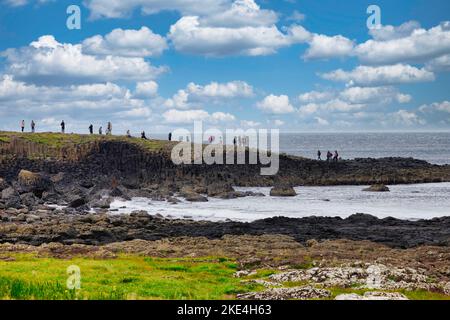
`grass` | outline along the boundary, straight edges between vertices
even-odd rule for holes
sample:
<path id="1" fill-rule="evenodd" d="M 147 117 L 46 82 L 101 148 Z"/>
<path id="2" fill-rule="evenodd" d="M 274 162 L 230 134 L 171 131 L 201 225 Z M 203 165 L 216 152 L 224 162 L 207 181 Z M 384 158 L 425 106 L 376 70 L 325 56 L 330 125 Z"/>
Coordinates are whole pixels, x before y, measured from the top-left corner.
<path id="1" fill-rule="evenodd" d="M 150 151 L 158 151 L 163 150 L 171 144 L 167 141 L 153 140 L 144 140 L 136 138 L 128 138 L 124 136 L 89 135 L 75 134 L 47 133 L 32 133 L 4 132 L 0 132 L 0 142 L 9 143 L 13 137 L 34 143 L 44 145 L 48 147 L 58 149 L 64 147 L 76 146 L 94 142 L 97 141 L 126 141 Z"/>
<path id="2" fill-rule="evenodd" d="M 236 264 L 232 261 L 224 259 L 220 260 L 215 258 L 201 259 L 154 259 L 137 256 L 124 255 L 112 260 L 98 260 L 82 258 L 67 260 L 48 258 L 37 258 L 32 255 L 13 255 L 15 261 L 0 261 L 0 299 L 43 299 L 48 300 L 95 299 L 191 299 L 195 300 L 212 299 L 233 299 L 237 293 L 247 292 L 262 289 L 253 284 L 242 284 L 239 279 L 232 277 L 236 270 Z M 67 268 L 72 265 L 80 266 L 81 272 L 81 289 L 73 291 L 66 288 L 66 282 L 68 278 Z"/>

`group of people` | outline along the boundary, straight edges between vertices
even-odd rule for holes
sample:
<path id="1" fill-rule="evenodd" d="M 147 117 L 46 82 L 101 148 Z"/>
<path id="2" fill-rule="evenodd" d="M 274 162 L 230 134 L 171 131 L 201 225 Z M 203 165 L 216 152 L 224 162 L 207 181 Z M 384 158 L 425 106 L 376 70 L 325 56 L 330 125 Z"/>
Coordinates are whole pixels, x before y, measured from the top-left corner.
<path id="1" fill-rule="evenodd" d="M 22 120 L 20 124 L 22 134 L 23 132 L 24 134 L 25 130 L 26 125 L 25 120 Z M 36 124 L 33 119 L 30 124 L 31 128 L 31 132 L 33 133 L 35 132 Z"/>
<path id="2" fill-rule="evenodd" d="M 110 122 L 108 122 L 107 126 L 106 135 L 112 135 L 112 123 Z M 93 124 L 90 124 L 89 128 L 89 132 L 91 135 L 94 134 L 94 128 Z M 100 126 L 98 132 L 99 135 L 102 135 L 103 133 L 103 128 L 104 127 Z M 64 129 L 63 126 L 64 120 L 61 125 L 62 129 L 63 134 L 64 133 Z"/>
<path id="3" fill-rule="evenodd" d="M 339 154 L 337 150 L 334 153 L 334 155 L 331 151 L 327 151 L 326 160 L 328 162 L 332 161 L 334 162 L 338 162 L 339 160 Z M 322 159 L 322 152 L 319 150 L 317 154 L 318 156 L 318 160 L 321 161 Z"/>

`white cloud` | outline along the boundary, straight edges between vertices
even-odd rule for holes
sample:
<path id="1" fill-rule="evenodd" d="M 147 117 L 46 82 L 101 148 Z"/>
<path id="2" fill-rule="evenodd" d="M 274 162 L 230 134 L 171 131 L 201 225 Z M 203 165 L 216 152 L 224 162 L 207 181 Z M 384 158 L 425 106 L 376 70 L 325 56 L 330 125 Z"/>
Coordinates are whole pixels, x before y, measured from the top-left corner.
<path id="1" fill-rule="evenodd" d="M 275 126 L 280 127 L 285 125 L 285 122 L 281 120 L 277 119 L 275 120 L 273 121 L 275 122 L 273 122 Z"/>
<path id="2" fill-rule="evenodd" d="M 65 44 L 57 42 L 53 36 L 48 35 L 40 37 L 38 41 L 32 42 L 30 46 L 19 49 L 8 49 L 2 54 L 6 57 L 7 65 L 6 70 L 8 74 L 12 74 L 18 79 L 23 79 L 28 82 L 59 85 L 64 85 L 70 83 L 86 83 L 121 80 L 144 81 L 153 79 L 162 73 L 166 71 L 166 67 L 155 67 L 141 58 L 133 58 L 113 56 L 106 56 L 102 57 L 83 54 L 81 45 Z"/>
<path id="3" fill-rule="evenodd" d="M 110 55 L 130 57 L 151 57 L 161 55 L 168 47 L 165 38 L 159 35 L 154 33 L 148 27 L 143 27 L 139 30 L 130 30 L 116 29 L 104 36 L 98 35 L 85 39 L 82 44 L 83 53 L 94 55 Z"/>
<path id="4" fill-rule="evenodd" d="M 423 105 L 418 109 L 422 112 L 434 111 L 438 111 L 450 113 L 450 102 L 448 101 L 442 101 L 444 102 L 434 103 L 433 103 L 429 105 Z"/>
<path id="5" fill-rule="evenodd" d="M 136 84 L 136 88 L 134 94 L 135 97 L 142 98 L 151 98 L 156 96 L 158 92 L 158 84 L 154 81 L 150 81 L 146 82 L 139 82 Z"/>
<path id="6" fill-rule="evenodd" d="M 254 0 L 236 0 L 228 10 L 206 16 L 201 19 L 202 24 L 212 27 L 219 27 L 236 28 L 244 26 L 250 26 L 254 27 L 272 25 L 276 23 L 278 19 L 278 15 L 274 11 L 261 9 Z"/>
<path id="7" fill-rule="evenodd" d="M 315 117 L 314 119 L 318 122 L 316 123 L 322 126 L 327 126 L 329 125 L 329 121 L 327 121 L 327 120 L 320 117 Z"/>
<path id="8" fill-rule="evenodd" d="M 162 115 L 166 123 L 173 124 L 187 124 L 192 123 L 195 121 L 209 121 L 214 123 L 223 122 L 230 122 L 235 120 L 236 118 L 232 115 L 228 113 L 219 112 L 213 113 L 211 116 L 206 110 L 180 110 L 172 109 L 167 111 Z"/>
<path id="9" fill-rule="evenodd" d="M 288 21 L 300 22 L 306 19 L 306 15 L 302 13 L 297 10 L 294 10 L 292 14 L 285 19 Z"/>
<path id="10" fill-rule="evenodd" d="M 314 34 L 309 42 L 310 46 L 303 57 L 306 59 L 324 59 L 336 57 L 343 57 L 351 55 L 353 51 L 354 47 L 354 42 L 340 35 L 330 37 L 325 35 Z"/>
<path id="11" fill-rule="evenodd" d="M 257 107 L 261 110 L 266 113 L 273 114 L 284 114 L 291 113 L 295 111 L 294 107 L 291 104 L 288 96 L 284 95 L 277 96 L 275 95 L 269 95 L 261 101 L 257 103 Z"/>
<path id="12" fill-rule="evenodd" d="M 385 26 L 381 26 L 381 28 L 375 28 L 370 30 L 369 33 L 376 41 L 386 41 L 403 38 L 410 36 L 415 30 L 421 28 L 420 23 L 414 21 L 410 21 L 398 26 L 387 25 Z"/>
<path id="13" fill-rule="evenodd" d="M 420 124 L 421 125 L 425 124 L 425 121 L 419 117 L 416 113 L 410 111 L 404 110 L 400 110 L 390 115 L 393 117 L 393 118 L 395 122 L 402 124 L 408 125 L 408 126 Z"/>
<path id="14" fill-rule="evenodd" d="M 353 103 L 371 103 L 386 104 L 394 102 L 403 103 L 407 103 L 411 101 L 412 97 L 409 95 L 399 93 L 395 88 L 391 87 L 352 87 L 347 89 L 340 93 L 340 97 L 346 101 Z"/>
<path id="15" fill-rule="evenodd" d="M 192 107 L 192 104 L 204 102 L 220 102 L 224 100 L 239 98 L 248 98 L 253 96 L 253 87 L 245 82 L 243 81 L 231 81 L 233 82 L 224 83 L 212 82 L 204 86 L 193 83 L 189 83 L 185 89 L 180 90 L 170 99 L 165 102 L 165 105 L 170 108 L 186 109 Z"/>
<path id="16" fill-rule="evenodd" d="M 241 126 L 245 128 L 251 128 L 260 127 L 261 125 L 261 123 L 259 122 L 246 120 L 242 120 L 241 122 Z"/>
<path id="17" fill-rule="evenodd" d="M 302 103 L 321 102 L 332 99 L 335 95 L 335 93 L 333 92 L 328 91 L 324 92 L 312 91 L 299 95 L 299 101 Z"/>
<path id="18" fill-rule="evenodd" d="M 426 69 L 432 71 L 437 72 L 441 72 L 450 71 L 450 54 L 447 54 L 429 61 L 426 65 Z"/>
<path id="19" fill-rule="evenodd" d="M 222 56 L 237 55 L 256 56 L 273 54 L 280 48 L 289 46 L 293 44 L 305 42 L 309 38 L 310 34 L 302 26 L 293 26 L 287 29 L 285 33 L 280 32 L 278 28 L 274 25 L 266 26 L 244 26 L 236 28 L 216 27 L 211 27 L 207 25 L 202 25 L 199 17 L 191 16 L 182 18 L 171 27 L 168 36 L 177 50 L 184 53 L 211 56 Z"/>
<path id="20" fill-rule="evenodd" d="M 382 66 L 377 67 L 367 66 L 360 66 L 351 71 L 345 71 L 341 69 L 328 73 L 323 74 L 322 77 L 328 80 L 342 82 L 346 82 L 350 85 L 370 86 L 379 85 L 389 85 L 396 84 L 413 83 L 434 81 L 435 77 L 433 73 L 424 69 L 425 68 L 419 69 L 409 65 L 396 64 L 398 65 Z"/>
<path id="21" fill-rule="evenodd" d="M 386 33 L 386 29 L 380 31 L 380 33 L 375 33 L 376 40 L 370 40 L 357 46 L 355 50 L 356 54 L 363 63 L 376 64 L 389 64 L 415 62 L 425 62 L 443 55 L 450 53 L 450 22 L 447 21 L 437 26 L 427 30 L 420 28 L 412 30 L 411 29 L 418 26 L 413 24 L 400 26 L 403 30 L 398 28 Z"/>

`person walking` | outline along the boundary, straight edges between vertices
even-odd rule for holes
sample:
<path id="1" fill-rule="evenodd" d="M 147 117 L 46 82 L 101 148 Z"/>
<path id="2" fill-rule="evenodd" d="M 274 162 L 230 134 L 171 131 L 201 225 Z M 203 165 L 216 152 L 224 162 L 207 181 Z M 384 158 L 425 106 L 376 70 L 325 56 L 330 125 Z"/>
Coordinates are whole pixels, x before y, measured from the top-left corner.
<path id="1" fill-rule="evenodd" d="M 21 132 L 23 133 L 25 129 L 25 122 L 26 121 L 22 120 L 20 125 L 21 127 Z"/>
<path id="2" fill-rule="evenodd" d="M 127 130 L 126 135 L 129 139 L 130 138 L 132 137 L 130 131 L 131 130 Z"/>
<path id="3" fill-rule="evenodd" d="M 330 161 L 332 157 L 332 153 L 329 151 L 327 153 L 327 162 L 329 162 Z"/>
<path id="4" fill-rule="evenodd" d="M 110 122 L 108 122 L 107 129 L 107 135 L 112 135 L 112 123 Z"/>
<path id="5" fill-rule="evenodd" d="M 321 156 L 322 154 L 320 150 L 319 150 L 317 154 L 319 162 L 320 160 L 321 162 Z"/>
<path id="6" fill-rule="evenodd" d="M 146 136 L 146 135 L 145 131 L 142 131 L 141 135 L 141 139 L 148 140 Z"/>
<path id="7" fill-rule="evenodd" d="M 93 135 L 93 129 L 94 129 L 92 124 L 90 124 L 89 129 L 90 134 Z"/>
<path id="8" fill-rule="evenodd" d="M 102 126 L 100 126 L 99 129 L 99 135 L 102 135 L 103 133 Z"/>
<path id="9" fill-rule="evenodd" d="M 65 122 L 63 119 L 60 125 L 61 127 L 61 131 L 64 135 L 65 131 Z"/>
<path id="10" fill-rule="evenodd" d="M 172 133 L 169 133 L 168 138 L 169 143 L 171 140 L 172 142 Z"/>
<path id="11" fill-rule="evenodd" d="M 31 122 L 31 132 L 34 133 L 35 133 L 35 127 L 36 125 L 33 119 Z"/>
<path id="12" fill-rule="evenodd" d="M 339 154 L 337 150 L 336 150 L 334 154 L 334 156 L 333 160 L 336 162 L 340 161 L 339 160 Z"/>

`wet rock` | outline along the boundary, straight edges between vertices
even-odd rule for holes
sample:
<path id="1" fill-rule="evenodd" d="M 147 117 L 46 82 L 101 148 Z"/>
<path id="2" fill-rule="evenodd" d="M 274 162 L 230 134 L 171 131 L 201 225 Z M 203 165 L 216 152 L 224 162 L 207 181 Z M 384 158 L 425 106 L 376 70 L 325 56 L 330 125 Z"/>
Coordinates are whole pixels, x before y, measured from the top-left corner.
<path id="1" fill-rule="evenodd" d="M 131 200 L 131 198 L 128 194 L 128 190 L 123 187 L 117 187 L 113 189 L 112 189 L 110 193 L 109 194 L 110 197 L 117 198 L 121 198 L 125 200 Z"/>
<path id="2" fill-rule="evenodd" d="M 237 298 L 243 300 L 293 300 L 291 299 L 304 300 L 313 299 L 328 298 L 331 296 L 331 292 L 328 290 L 315 288 L 310 286 L 303 286 L 305 287 L 283 288 L 275 288 L 266 290 L 261 292 L 257 292 L 242 294 L 237 295 Z"/>
<path id="3" fill-rule="evenodd" d="M 208 202 L 208 199 L 200 194 L 192 193 L 190 194 L 185 195 L 185 199 L 190 202 Z"/>
<path id="4" fill-rule="evenodd" d="M 366 292 L 363 296 L 354 293 L 350 294 L 343 294 L 339 295 L 334 299 L 337 300 L 409 300 L 406 296 L 400 293 L 386 292 Z"/>
<path id="5" fill-rule="evenodd" d="M 130 215 L 130 217 L 137 218 L 143 218 L 147 219 L 151 218 L 151 217 L 147 211 L 142 210 L 140 211 L 133 211 Z"/>
<path id="6" fill-rule="evenodd" d="M 11 187 L 4 189 L 1 194 L 3 202 L 5 203 L 5 207 L 8 208 L 20 208 L 21 206 L 21 201 L 20 196 L 17 190 Z"/>
<path id="7" fill-rule="evenodd" d="M 31 193 L 27 193 L 20 195 L 20 197 L 22 205 L 27 206 L 25 207 L 31 208 L 38 204 L 39 203 L 39 199 L 33 193 L 29 192 Z"/>
<path id="8" fill-rule="evenodd" d="M 4 191 L 3 190 L 8 188 L 9 186 L 6 181 L 2 178 L 0 178 L 0 192 Z"/>
<path id="9" fill-rule="evenodd" d="M 363 191 L 368 192 L 390 192 L 390 189 L 386 186 L 382 184 L 375 184 L 370 187 L 363 190 Z"/>
<path id="10" fill-rule="evenodd" d="M 42 200 L 45 202 L 50 203 L 57 204 L 60 198 L 60 194 L 59 196 L 56 192 L 50 191 L 44 191 L 42 195 Z"/>
<path id="11" fill-rule="evenodd" d="M 275 197 L 293 197 L 297 196 L 297 194 L 294 188 L 289 186 L 275 186 L 277 187 L 273 187 L 270 192 L 270 196 Z"/>
<path id="12" fill-rule="evenodd" d="M 114 199 L 110 197 L 106 197 L 94 202 L 90 204 L 93 208 L 108 209 L 109 209 L 111 204 L 114 200 Z"/>
<path id="13" fill-rule="evenodd" d="M 231 185 L 232 184 L 220 183 L 212 183 L 207 186 L 207 195 L 210 197 L 218 197 L 231 193 L 235 191 Z"/>
<path id="14" fill-rule="evenodd" d="M 71 208 L 79 208 L 85 205 L 86 203 L 86 199 L 83 197 L 76 196 L 70 201 L 69 206 Z"/>

